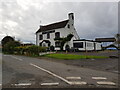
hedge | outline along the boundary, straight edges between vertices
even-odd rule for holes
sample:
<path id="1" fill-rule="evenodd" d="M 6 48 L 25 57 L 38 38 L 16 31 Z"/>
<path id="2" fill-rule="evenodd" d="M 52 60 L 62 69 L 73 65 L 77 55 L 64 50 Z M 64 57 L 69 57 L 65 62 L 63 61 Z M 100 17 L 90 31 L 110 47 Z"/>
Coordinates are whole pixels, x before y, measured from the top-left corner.
<path id="1" fill-rule="evenodd" d="M 31 46 L 24 46 L 16 47 L 15 49 L 15 53 L 19 54 L 32 55 L 39 55 L 40 52 L 45 52 L 47 48 L 48 47 L 44 47 L 33 45 Z"/>

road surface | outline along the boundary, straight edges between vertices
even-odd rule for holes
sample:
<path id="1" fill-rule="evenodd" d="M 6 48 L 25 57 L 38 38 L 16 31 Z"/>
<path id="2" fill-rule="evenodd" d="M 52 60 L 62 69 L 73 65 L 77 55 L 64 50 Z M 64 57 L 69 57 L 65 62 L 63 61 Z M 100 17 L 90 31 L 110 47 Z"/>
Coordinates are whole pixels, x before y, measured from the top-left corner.
<path id="1" fill-rule="evenodd" d="M 3 72 L 2 83 L 3 88 L 14 87 L 23 88 L 21 87 L 38 88 L 52 88 L 56 87 L 61 88 L 71 88 L 71 87 L 75 88 L 100 87 L 104 87 L 109 88 L 118 87 L 118 74 L 109 72 L 94 70 L 87 68 L 82 68 L 64 64 L 62 63 L 54 62 L 42 59 L 39 59 L 30 57 L 13 55 L 3 55 L 2 57 L 3 63 L 2 68 Z"/>
<path id="2" fill-rule="evenodd" d="M 2 54 L 0 52 L 0 90 L 2 87 Z"/>

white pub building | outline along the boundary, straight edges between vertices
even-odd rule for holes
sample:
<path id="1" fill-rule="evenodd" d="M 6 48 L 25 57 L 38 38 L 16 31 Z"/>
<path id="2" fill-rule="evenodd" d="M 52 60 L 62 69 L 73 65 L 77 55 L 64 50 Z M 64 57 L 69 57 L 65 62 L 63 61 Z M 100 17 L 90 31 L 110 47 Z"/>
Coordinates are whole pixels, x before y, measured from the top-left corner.
<path id="1" fill-rule="evenodd" d="M 64 50 L 66 50 L 66 48 L 73 49 L 73 48 L 82 51 L 89 50 L 87 51 L 91 50 L 89 51 L 94 50 L 101 50 L 101 43 L 95 42 L 96 41 L 86 40 L 81 40 L 78 35 L 74 26 L 74 15 L 73 13 L 69 13 L 68 15 L 68 19 L 63 21 L 58 22 L 47 25 L 41 26 L 40 27 L 36 33 L 36 43 L 38 46 L 42 46 L 47 47 L 54 46 L 55 50 L 60 50 L 61 43 L 58 41 L 53 39 L 58 38 L 62 38 L 66 37 L 70 34 L 74 35 L 73 36 L 72 39 L 64 44 L 63 49 Z"/>

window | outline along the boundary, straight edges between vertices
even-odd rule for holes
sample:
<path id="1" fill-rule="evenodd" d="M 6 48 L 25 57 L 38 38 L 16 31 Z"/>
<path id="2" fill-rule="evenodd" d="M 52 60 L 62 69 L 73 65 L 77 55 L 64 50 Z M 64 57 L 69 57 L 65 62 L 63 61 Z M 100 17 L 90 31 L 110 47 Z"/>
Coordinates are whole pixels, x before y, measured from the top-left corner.
<path id="1" fill-rule="evenodd" d="M 80 43 L 73 43 L 73 46 L 76 48 L 83 48 L 83 42 L 78 42 Z"/>
<path id="2" fill-rule="evenodd" d="M 50 37 L 50 33 L 47 33 L 47 39 L 51 38 Z"/>
<path id="3" fill-rule="evenodd" d="M 43 35 L 39 35 L 39 40 L 42 40 L 43 39 Z"/>
<path id="4" fill-rule="evenodd" d="M 59 42 L 55 42 L 55 47 L 60 47 L 61 45 L 61 43 Z"/>
<path id="5" fill-rule="evenodd" d="M 93 44 L 91 43 L 87 43 L 87 47 L 93 47 Z"/>
<path id="6" fill-rule="evenodd" d="M 74 21 L 74 16 L 72 14 L 72 18 Z"/>
<path id="7" fill-rule="evenodd" d="M 55 34 L 55 38 L 60 38 L 60 32 L 56 32 Z"/>
<path id="8" fill-rule="evenodd" d="M 70 25 L 68 23 L 68 28 L 70 28 Z"/>
<path id="9" fill-rule="evenodd" d="M 54 30 L 50 31 L 46 31 L 42 32 L 42 34 L 53 33 L 56 31 Z"/>

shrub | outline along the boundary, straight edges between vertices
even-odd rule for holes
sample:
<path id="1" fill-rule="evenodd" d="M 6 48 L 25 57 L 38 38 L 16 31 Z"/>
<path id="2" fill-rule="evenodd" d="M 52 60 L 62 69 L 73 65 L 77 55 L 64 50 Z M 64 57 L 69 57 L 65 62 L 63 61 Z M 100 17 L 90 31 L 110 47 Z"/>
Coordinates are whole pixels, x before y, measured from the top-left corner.
<path id="1" fill-rule="evenodd" d="M 2 45 L 3 48 L 4 46 L 4 45 L 11 41 L 15 41 L 13 37 L 9 36 L 5 36 L 1 41 Z"/>
<path id="2" fill-rule="evenodd" d="M 54 40 L 57 40 L 61 42 L 61 47 L 60 45 L 61 50 L 63 50 L 64 44 L 69 41 L 71 40 L 74 35 L 72 34 L 68 34 L 67 37 L 61 38 L 54 38 Z"/>
<path id="3" fill-rule="evenodd" d="M 4 45 L 3 50 L 3 52 L 13 54 L 15 50 L 15 47 L 20 46 L 20 43 L 17 41 L 11 41 L 9 42 L 8 42 Z"/>
<path id="4" fill-rule="evenodd" d="M 30 46 L 24 46 L 16 47 L 16 52 L 19 54 L 31 55 L 35 55 L 33 56 L 37 55 L 38 56 L 40 52 L 45 52 L 46 51 L 46 47 L 36 46 L 37 45 L 34 45 Z"/>
<path id="5" fill-rule="evenodd" d="M 50 46 L 50 50 L 53 51 L 55 50 L 55 48 L 52 44 L 52 46 Z"/>

